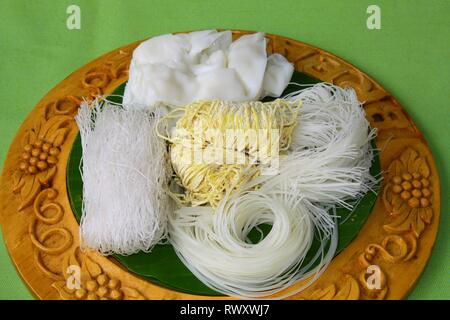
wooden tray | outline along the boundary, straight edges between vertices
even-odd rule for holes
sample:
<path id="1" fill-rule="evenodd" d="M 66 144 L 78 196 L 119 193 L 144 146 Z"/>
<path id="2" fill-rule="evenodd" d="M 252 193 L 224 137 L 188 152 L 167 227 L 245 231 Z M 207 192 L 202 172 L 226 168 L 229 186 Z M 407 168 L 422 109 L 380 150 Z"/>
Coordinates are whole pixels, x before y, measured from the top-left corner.
<path id="1" fill-rule="evenodd" d="M 74 116 L 81 100 L 109 93 L 126 80 L 132 52 L 139 41 L 106 54 L 84 66 L 63 80 L 41 100 L 24 121 L 11 145 L 5 162 L 0 185 L 0 220 L 7 249 L 21 277 L 35 296 L 41 299 L 204 299 L 219 298 L 191 295 L 160 287 L 128 272 L 113 260 L 92 252 L 80 252 L 79 247 L 79 228 L 71 209 L 66 188 L 66 170 L 68 157 L 77 132 Z M 412 289 L 430 256 L 438 230 L 440 210 L 440 194 L 439 177 L 432 154 L 420 131 L 399 103 L 375 81 L 353 66 L 332 54 L 301 42 L 274 35 L 266 35 L 270 40 L 267 50 L 282 54 L 295 64 L 295 69 L 316 78 L 342 86 L 354 88 L 364 105 L 368 119 L 373 127 L 378 128 L 377 146 L 381 151 L 381 163 L 384 173 L 383 185 L 373 211 L 357 238 L 335 258 L 321 277 L 308 289 L 290 299 L 402 299 Z M 380 267 L 381 286 L 372 290 L 366 280 L 369 275 L 366 270 L 372 264 Z M 82 289 L 67 290 L 66 282 L 71 281 L 72 269 L 67 269 L 72 264 L 80 267 Z M 39 166 L 30 168 L 23 161 L 33 152 L 44 160 Z M 234 38 L 249 32 L 233 31 Z"/>

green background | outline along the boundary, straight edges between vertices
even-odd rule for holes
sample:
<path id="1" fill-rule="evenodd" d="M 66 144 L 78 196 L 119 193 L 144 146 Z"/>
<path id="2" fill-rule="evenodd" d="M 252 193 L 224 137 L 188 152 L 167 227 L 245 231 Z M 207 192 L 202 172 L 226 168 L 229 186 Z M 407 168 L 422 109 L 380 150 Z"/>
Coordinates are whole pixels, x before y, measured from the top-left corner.
<path id="1" fill-rule="evenodd" d="M 416 287 L 410 295 L 409 299 L 450 299 L 450 252 L 448 236 L 449 226 L 449 204 L 447 196 L 450 165 L 449 131 L 450 109 L 449 100 L 450 66 L 450 1 L 298 1 L 259 1 L 255 0 L 189 1 L 164 0 L 160 1 L 90 1 L 72 0 L 36 1 L 0 0 L 0 165 L 4 162 L 7 150 L 22 121 L 40 99 L 55 85 L 73 71 L 101 54 L 134 41 L 154 35 L 173 32 L 212 28 L 258 30 L 298 39 L 329 51 L 352 63 L 373 77 L 398 99 L 424 133 L 434 154 L 440 174 L 442 191 L 442 205 L 440 230 L 432 257 Z M 0 238 L 0 299 L 32 299 L 31 295 L 18 277 Z M 66 25 L 66 7 L 75 3 L 81 7 L 81 30 L 67 30 Z M 381 30 L 368 30 L 366 26 L 367 6 L 375 3 L 381 7 Z"/>

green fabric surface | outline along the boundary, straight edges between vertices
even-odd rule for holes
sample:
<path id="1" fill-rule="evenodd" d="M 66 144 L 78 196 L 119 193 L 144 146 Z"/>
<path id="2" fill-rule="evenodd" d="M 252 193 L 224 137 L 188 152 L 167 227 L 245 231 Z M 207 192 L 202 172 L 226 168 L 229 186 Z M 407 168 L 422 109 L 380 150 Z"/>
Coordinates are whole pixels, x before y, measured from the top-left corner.
<path id="1" fill-rule="evenodd" d="M 331 52 L 350 62 L 372 76 L 397 98 L 413 118 L 426 137 L 434 154 L 440 174 L 442 203 L 440 229 L 432 257 L 409 299 L 450 299 L 450 242 L 446 232 L 450 228 L 448 190 L 450 165 L 449 130 L 450 111 L 449 98 L 450 71 L 449 67 L 450 47 L 450 1 L 324 1 L 261 1 L 253 0 L 201 1 L 197 0 L 185 1 L 168 0 L 156 1 L 96 1 L 66 0 L 50 1 L 0 0 L 0 91 L 1 95 L 0 114 L 0 164 L 3 165 L 8 148 L 22 121 L 41 98 L 55 85 L 76 69 L 102 54 L 120 46 L 155 35 L 173 32 L 213 28 L 255 30 L 282 35 L 306 42 Z M 0 299 L 33 299 L 14 268 L 1 238 L 0 239 Z M 81 7 L 81 30 L 66 29 L 66 8 L 73 3 Z M 381 30 L 368 30 L 366 26 L 367 6 L 375 3 L 381 8 Z"/>

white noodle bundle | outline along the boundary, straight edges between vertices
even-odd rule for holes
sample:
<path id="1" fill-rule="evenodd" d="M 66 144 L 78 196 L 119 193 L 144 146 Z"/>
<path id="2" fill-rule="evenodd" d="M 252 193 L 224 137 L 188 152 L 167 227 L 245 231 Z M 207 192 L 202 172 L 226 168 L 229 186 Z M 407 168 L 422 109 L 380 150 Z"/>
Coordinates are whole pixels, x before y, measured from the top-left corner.
<path id="1" fill-rule="evenodd" d="M 287 156 L 280 161 L 279 174 L 272 176 L 259 176 L 225 196 L 216 210 L 209 207 L 183 207 L 169 217 L 169 238 L 178 255 L 192 272 L 203 282 L 210 287 L 225 294 L 246 298 L 259 298 L 278 293 L 275 298 L 282 298 L 296 293 L 306 288 L 323 272 L 333 257 L 337 244 L 337 232 L 336 217 L 332 214 L 337 206 L 352 207 L 346 200 L 356 199 L 372 188 L 375 182 L 369 171 L 373 156 L 370 142 L 376 131 L 371 130 L 353 90 L 340 88 L 329 84 L 320 84 L 289 95 L 288 99 L 303 99 L 303 105 L 300 111 L 299 124 L 294 135 L 293 145 Z M 268 235 L 257 244 L 251 244 L 247 238 L 249 231 L 264 223 L 271 224 L 272 228 Z M 320 239 L 321 246 L 313 253 L 311 246 L 314 238 Z M 287 289 L 291 285 L 303 280 L 303 284 Z"/>
<path id="2" fill-rule="evenodd" d="M 184 207 L 170 218 L 170 240 L 180 258 L 191 271 L 204 283 L 211 288 L 227 295 L 245 298 L 261 298 L 278 292 L 302 280 L 307 280 L 302 286 L 281 294 L 276 298 L 283 298 L 306 288 L 321 274 L 333 257 L 337 243 L 337 230 L 334 223 L 326 229 L 330 234 L 324 234 L 319 225 L 330 216 L 327 211 L 320 208 L 314 209 L 310 203 L 292 194 L 278 194 L 271 193 L 264 191 L 251 191 L 232 198 L 227 204 L 228 208 L 219 208 L 214 211 L 211 207 Z M 272 228 L 268 235 L 258 243 L 252 244 L 247 237 L 249 232 L 262 224 L 271 224 Z M 316 252 L 309 252 L 315 236 L 322 241 Z M 308 252 L 311 256 L 310 260 L 306 260 Z"/>
<path id="3" fill-rule="evenodd" d="M 81 105 L 76 119 L 80 132 L 83 150 L 82 162 L 83 200 L 82 216 L 80 224 L 80 234 L 82 247 L 94 249 L 103 254 L 117 253 L 127 255 L 141 251 L 149 251 L 159 242 L 167 236 L 167 217 L 171 208 L 166 190 L 169 174 L 167 168 L 167 153 L 165 144 L 156 134 L 155 125 L 159 119 L 159 115 L 149 115 L 146 111 L 125 110 L 119 106 L 94 100 L 91 105 L 85 102 Z"/>

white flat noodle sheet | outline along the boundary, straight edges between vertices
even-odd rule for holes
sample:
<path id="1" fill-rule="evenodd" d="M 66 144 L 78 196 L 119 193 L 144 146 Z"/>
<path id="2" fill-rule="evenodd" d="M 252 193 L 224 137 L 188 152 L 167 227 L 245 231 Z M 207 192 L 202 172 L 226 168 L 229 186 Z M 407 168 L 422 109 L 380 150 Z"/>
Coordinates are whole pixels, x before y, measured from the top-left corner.
<path id="1" fill-rule="evenodd" d="M 290 63 L 289 63 L 285 57 L 279 54 L 273 54 L 268 57 L 267 64 L 264 76 L 263 85 L 263 96 L 279 97 L 282 93 L 289 83 L 292 76 L 294 70 L 294 66 Z"/>
<path id="2" fill-rule="evenodd" d="M 267 58 L 266 47 L 267 42 L 262 32 L 243 36 L 234 42 L 230 31 L 206 30 L 183 34 L 171 34 L 158 36 L 143 42 L 134 50 L 129 72 L 129 80 L 125 89 L 124 98 L 124 103 L 128 108 L 149 109 L 159 105 L 180 106 L 185 105 L 199 99 L 217 99 L 239 101 L 258 100 L 267 95 L 279 96 L 285 88 L 292 76 L 293 66 L 283 57 L 279 55 L 272 55 Z"/>
<path id="3" fill-rule="evenodd" d="M 230 45 L 228 59 L 228 67 L 235 70 L 238 74 L 246 91 L 246 100 L 258 100 L 261 94 L 263 80 L 267 62 L 266 44 L 266 40 L 263 33 L 256 33 L 249 35 L 245 35 L 240 38 Z"/>

